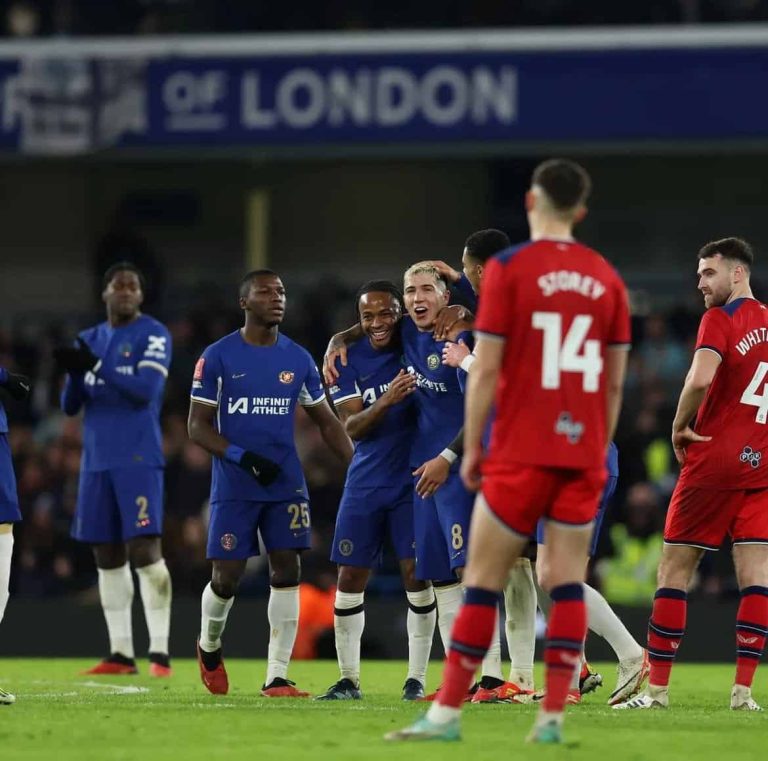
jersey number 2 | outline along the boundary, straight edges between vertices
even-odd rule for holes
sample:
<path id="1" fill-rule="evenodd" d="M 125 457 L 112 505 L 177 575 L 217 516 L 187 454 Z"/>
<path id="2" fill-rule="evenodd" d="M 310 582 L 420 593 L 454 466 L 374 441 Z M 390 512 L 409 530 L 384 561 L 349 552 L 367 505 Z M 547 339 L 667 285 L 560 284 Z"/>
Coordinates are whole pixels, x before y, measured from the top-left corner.
<path id="1" fill-rule="evenodd" d="M 750 382 L 741 397 L 740 402 L 744 404 L 757 407 L 755 421 L 760 424 L 765 424 L 768 419 L 768 382 L 765 382 L 768 371 L 768 362 L 760 362 Z M 762 393 L 758 394 L 757 392 L 762 383 Z"/>
<path id="2" fill-rule="evenodd" d="M 532 317 L 532 327 L 543 331 L 542 366 L 541 380 L 543 389 L 559 389 L 561 384 L 561 372 L 578 372 L 583 374 L 583 392 L 597 392 L 599 387 L 599 379 L 603 367 L 599 340 L 586 338 L 593 321 L 591 315 L 576 315 L 563 340 L 562 314 L 554 312 L 533 312 Z"/>

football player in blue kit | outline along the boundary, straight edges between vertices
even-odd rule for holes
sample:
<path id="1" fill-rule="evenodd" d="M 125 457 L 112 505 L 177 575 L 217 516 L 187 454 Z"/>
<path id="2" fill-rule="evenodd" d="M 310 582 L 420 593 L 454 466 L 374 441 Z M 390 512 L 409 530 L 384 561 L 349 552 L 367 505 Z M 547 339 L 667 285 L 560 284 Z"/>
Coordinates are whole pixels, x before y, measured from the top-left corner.
<path id="1" fill-rule="evenodd" d="M 192 386 L 188 428 L 190 438 L 213 455 L 211 505 L 207 555 L 212 561 L 212 579 L 203 591 L 201 625 L 197 648 L 201 679 L 208 690 L 216 695 L 228 693 L 228 678 L 222 657 L 221 637 L 249 556 L 259 555 L 259 534 L 268 552 L 270 579 L 268 614 L 270 630 L 267 673 L 261 694 L 268 697 L 305 697 L 309 695 L 286 678 L 297 630 L 299 610 L 300 552 L 310 547 L 311 523 L 307 489 L 294 441 L 294 419 L 297 403 L 303 407 L 318 429 L 325 443 L 346 465 L 352 460 L 353 444 L 327 402 L 319 374 L 309 352 L 278 331 L 287 307 L 285 289 L 277 273 L 266 269 L 249 272 L 241 282 L 239 304 L 244 313 L 244 326 L 206 348 L 196 366 Z"/>
<path id="2" fill-rule="evenodd" d="M 8 437 L 8 424 L 6 412 L 0 396 L 0 622 L 2 621 L 9 596 L 9 584 L 13 544 L 13 524 L 21 520 L 17 494 L 16 483 Z M 5 367 L 0 367 L 0 388 L 17 401 L 25 399 L 29 395 L 31 388 L 30 380 L 22 375 L 9 372 Z M 11 704 L 15 702 L 15 695 L 0 689 L 0 704 Z"/>
<path id="3" fill-rule="evenodd" d="M 339 565 L 335 605 L 334 629 L 341 678 L 317 699 L 324 700 L 358 699 L 362 697 L 360 686 L 360 642 L 364 627 L 364 594 L 372 568 L 380 559 L 385 536 L 389 535 L 399 562 L 408 602 L 407 624 L 409 648 L 409 666 L 402 699 L 411 700 L 422 698 L 436 619 L 434 594 L 429 583 L 415 578 L 415 561 L 412 480 L 408 454 L 415 431 L 416 415 L 411 395 L 417 387 L 414 376 L 401 368 L 402 351 L 398 328 L 402 313 L 403 298 L 396 286 L 388 281 L 369 281 L 359 289 L 356 300 L 363 337 L 348 347 L 347 360 L 330 392 L 340 418 L 356 446 L 338 513 L 331 559 Z"/>
<path id="4" fill-rule="evenodd" d="M 161 549 L 163 514 L 163 457 L 160 413 L 171 354 L 171 337 L 165 325 L 140 311 L 145 283 L 141 272 L 127 261 L 112 266 L 105 274 L 103 296 L 108 320 L 79 333 L 77 346 L 56 349 L 56 361 L 68 373 L 61 401 L 65 414 L 76 415 L 83 408 L 83 451 L 76 512 L 72 532 L 73 538 L 91 545 L 97 567 L 100 597 L 109 633 L 110 656 L 85 673 L 98 674 L 136 674 L 131 615 L 134 587 L 129 561 L 135 567 L 149 634 L 150 675 L 167 678 L 171 673 L 168 648 L 171 601 L 171 580 Z"/>

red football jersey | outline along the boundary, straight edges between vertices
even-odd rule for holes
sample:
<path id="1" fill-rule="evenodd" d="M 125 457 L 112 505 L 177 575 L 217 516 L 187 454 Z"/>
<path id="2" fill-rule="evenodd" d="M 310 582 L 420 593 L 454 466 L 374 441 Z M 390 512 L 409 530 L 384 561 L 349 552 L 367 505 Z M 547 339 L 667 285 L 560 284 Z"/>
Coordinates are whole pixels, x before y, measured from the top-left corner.
<path id="1" fill-rule="evenodd" d="M 508 249 L 490 261 L 484 271 L 476 330 L 485 337 L 505 340 L 503 364 L 495 400 L 495 416 L 490 445 L 483 472 L 489 475 L 515 468 L 516 463 L 579 469 L 603 467 L 606 454 L 605 354 L 607 345 L 630 346 L 630 322 L 626 289 L 618 273 L 601 255 L 576 241 L 543 239 Z"/>
<path id="2" fill-rule="evenodd" d="M 680 474 L 686 485 L 713 487 L 719 489 L 748 489 L 768 487 L 768 432 L 768 307 L 754 299 L 739 299 L 722 307 L 711 308 L 702 316 L 695 350 L 710 350 L 720 355 L 722 361 L 700 408 L 694 428 L 700 435 L 713 436 L 710 442 L 692 444 L 687 447 L 685 464 Z"/>

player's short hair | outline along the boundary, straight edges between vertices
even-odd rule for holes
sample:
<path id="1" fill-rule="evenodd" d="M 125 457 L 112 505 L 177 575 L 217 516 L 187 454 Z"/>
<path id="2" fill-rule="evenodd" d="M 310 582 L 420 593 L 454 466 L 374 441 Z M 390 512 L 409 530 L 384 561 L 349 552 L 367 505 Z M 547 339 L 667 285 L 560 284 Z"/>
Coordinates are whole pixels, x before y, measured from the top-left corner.
<path id="1" fill-rule="evenodd" d="M 473 232 L 465 241 L 465 248 L 469 256 L 481 263 L 485 263 L 490 258 L 506 248 L 510 247 L 511 242 L 507 234 L 502 231 L 497 229 L 490 228 Z"/>
<path id="2" fill-rule="evenodd" d="M 402 311 L 404 301 L 402 292 L 393 282 L 386 280 L 370 280 L 363 284 L 358 290 L 355 297 L 355 313 L 359 316 L 359 303 L 362 296 L 372 292 L 380 292 L 389 293 L 398 303 Z"/>
<path id="3" fill-rule="evenodd" d="M 144 275 L 140 269 L 134 264 L 128 261 L 120 261 L 110 266 L 103 275 L 102 288 L 105 289 L 116 275 L 121 272 L 131 272 L 137 275 L 142 290 L 146 289 L 146 280 Z"/>
<path id="4" fill-rule="evenodd" d="M 263 269 L 252 270 L 245 275 L 240 282 L 239 287 L 239 297 L 244 298 L 247 296 L 253 280 L 260 276 L 268 276 L 279 277 L 278 273 L 270 269 L 262 268 Z"/>
<path id="5" fill-rule="evenodd" d="M 448 290 L 448 284 L 446 280 L 437 268 L 429 261 L 421 261 L 410 266 L 404 273 L 404 281 L 408 278 L 420 274 L 426 274 L 430 275 L 435 279 L 436 283 L 442 286 L 444 290 Z"/>
<path id="6" fill-rule="evenodd" d="M 723 239 L 710 242 L 704 245 L 698 252 L 698 259 L 708 258 L 719 254 L 725 259 L 739 262 L 750 268 L 754 265 L 754 254 L 751 245 L 743 239 L 736 237 L 729 237 Z"/>
<path id="7" fill-rule="evenodd" d="M 535 168 L 532 178 L 532 186 L 537 186 L 542 189 L 556 211 L 562 213 L 570 212 L 585 204 L 591 190 L 591 179 L 587 171 L 580 165 L 572 160 L 555 158 L 547 160 L 541 163 Z"/>

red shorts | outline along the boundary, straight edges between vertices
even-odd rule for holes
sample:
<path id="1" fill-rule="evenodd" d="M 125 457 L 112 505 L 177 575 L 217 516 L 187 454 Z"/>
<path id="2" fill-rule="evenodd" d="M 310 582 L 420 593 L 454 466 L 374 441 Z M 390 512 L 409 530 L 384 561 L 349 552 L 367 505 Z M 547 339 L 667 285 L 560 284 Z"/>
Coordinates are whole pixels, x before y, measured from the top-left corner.
<path id="1" fill-rule="evenodd" d="M 515 532 L 524 536 L 532 536 L 541 517 L 560 523 L 575 526 L 588 525 L 595 519 L 607 475 L 604 467 L 583 470 L 522 465 L 516 471 L 485 475 L 482 484 L 482 493 L 490 509 L 498 519 Z"/>
<path id="2" fill-rule="evenodd" d="M 719 490 L 708 488 L 685 486 L 678 482 L 672 496 L 666 519 L 664 538 L 665 543 L 687 545 L 709 550 L 718 550 L 726 535 L 730 534 L 734 544 L 768 544 L 768 489 L 744 490 Z"/>

